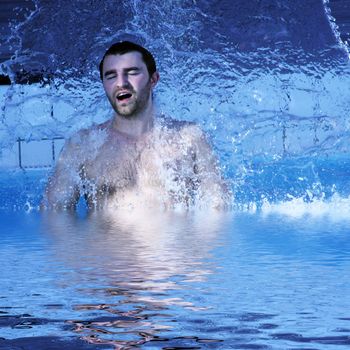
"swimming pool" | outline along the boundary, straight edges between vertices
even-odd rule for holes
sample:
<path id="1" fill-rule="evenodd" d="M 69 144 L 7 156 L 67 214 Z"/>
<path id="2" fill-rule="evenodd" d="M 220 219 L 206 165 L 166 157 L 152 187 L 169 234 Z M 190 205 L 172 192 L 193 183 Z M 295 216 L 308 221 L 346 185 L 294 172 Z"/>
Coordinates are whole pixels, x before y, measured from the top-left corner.
<path id="1" fill-rule="evenodd" d="M 2 213 L 1 228 L 1 259 L 0 348 L 49 349 L 88 349 L 92 348 L 123 349 L 138 346 L 153 349 L 193 348 L 250 349 L 347 349 L 349 345 L 350 299 L 350 287 L 349 220 L 333 220 L 327 216 L 291 218 L 281 214 L 266 215 L 246 212 L 205 214 L 157 212 L 147 213 L 123 212 L 111 217 L 97 213 L 89 217 L 50 213 L 40 214 L 35 211 L 25 215 L 21 212 Z"/>
<path id="2" fill-rule="evenodd" d="M 122 1 L 116 10 L 114 1 L 76 2 L 60 0 L 53 4 L 34 0 L 26 19 L 12 25 L 11 43 L 16 49 L 14 57 L 0 68 L 18 82 L 4 88 L 0 134 L 3 166 L 0 172 L 0 349 L 181 349 L 347 349 L 350 344 L 350 218 L 349 104 L 350 86 L 347 48 L 341 43 L 326 13 L 324 1 L 234 1 L 213 0 L 209 1 Z M 160 110 L 179 119 L 197 121 L 209 135 L 234 194 L 232 210 L 223 212 L 119 211 L 111 215 L 102 211 L 87 214 L 82 204 L 76 214 L 40 212 L 38 208 L 51 163 L 57 155 L 60 137 L 71 135 L 75 130 L 110 117 L 97 76 L 96 63 L 109 43 L 121 38 L 136 38 L 153 50 L 160 64 L 161 82 L 155 96 Z M 35 80 L 35 72 L 42 76 L 41 82 L 25 85 L 19 81 Z"/>

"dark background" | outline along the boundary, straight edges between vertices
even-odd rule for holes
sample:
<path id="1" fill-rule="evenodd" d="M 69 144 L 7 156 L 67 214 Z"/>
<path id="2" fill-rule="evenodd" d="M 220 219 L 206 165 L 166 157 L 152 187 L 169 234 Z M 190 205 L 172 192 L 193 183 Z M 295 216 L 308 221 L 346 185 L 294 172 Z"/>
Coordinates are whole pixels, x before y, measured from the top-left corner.
<path id="1" fill-rule="evenodd" d="M 17 23 L 21 23 L 30 13 L 35 7 L 32 0 L 0 0 L 0 64 L 12 57 L 15 51 L 15 45 L 13 45 L 9 39 L 11 32 L 11 25 L 15 25 Z M 338 26 L 341 38 L 346 43 L 350 43 L 350 0 L 330 0 L 328 5 L 331 10 L 331 14 L 335 19 Z M 0 84 L 9 84 L 10 80 L 4 75 L 0 75 Z"/>

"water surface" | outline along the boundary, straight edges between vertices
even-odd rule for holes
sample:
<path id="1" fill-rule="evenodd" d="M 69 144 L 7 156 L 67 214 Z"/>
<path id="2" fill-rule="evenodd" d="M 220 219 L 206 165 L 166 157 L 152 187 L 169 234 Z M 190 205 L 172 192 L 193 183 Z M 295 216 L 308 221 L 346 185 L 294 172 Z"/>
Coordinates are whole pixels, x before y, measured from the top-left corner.
<path id="1" fill-rule="evenodd" d="M 156 349 L 188 348 L 287 349 L 346 349 L 350 342 L 350 251 L 348 235 L 350 222 L 345 220 L 332 221 L 327 218 L 310 216 L 299 219 L 276 214 L 248 213 L 188 213 L 132 212 L 123 211 L 111 216 L 97 213 L 84 217 L 67 213 L 14 213 L 2 215 L 0 255 L 1 272 L 0 307 L 0 348 L 7 349 L 23 346 L 27 349 L 58 349 L 63 346 L 70 349 L 88 348 L 127 349 L 139 345 L 145 348 Z"/>

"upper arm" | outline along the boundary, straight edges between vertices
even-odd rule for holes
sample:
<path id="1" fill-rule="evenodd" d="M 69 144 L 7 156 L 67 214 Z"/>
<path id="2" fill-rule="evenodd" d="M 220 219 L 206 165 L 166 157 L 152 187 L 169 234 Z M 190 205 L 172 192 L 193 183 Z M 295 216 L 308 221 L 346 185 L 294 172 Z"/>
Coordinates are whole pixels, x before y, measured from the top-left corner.
<path id="1" fill-rule="evenodd" d="M 197 125 L 190 125 L 185 132 L 190 139 L 191 146 L 194 154 L 194 166 L 196 174 L 198 178 L 199 186 L 199 193 L 202 201 L 213 207 L 225 207 L 229 205 L 230 197 L 231 197 L 229 188 L 222 175 L 221 169 L 217 158 L 203 131 Z"/>
<path id="2" fill-rule="evenodd" d="M 67 140 L 58 159 L 53 173 L 49 178 L 47 186 L 45 191 L 43 205 L 50 208 L 55 208 L 59 209 L 64 208 L 74 208 L 79 198 L 79 168 L 78 145 L 71 140 Z"/>
<path id="3" fill-rule="evenodd" d="M 198 169 L 198 173 L 209 176 L 216 174 L 217 176 L 221 174 L 217 158 L 213 151 L 212 147 L 208 141 L 206 136 L 202 130 L 196 125 L 192 125 L 187 126 L 185 132 L 190 140 L 191 147 L 193 151 L 195 164 Z"/>

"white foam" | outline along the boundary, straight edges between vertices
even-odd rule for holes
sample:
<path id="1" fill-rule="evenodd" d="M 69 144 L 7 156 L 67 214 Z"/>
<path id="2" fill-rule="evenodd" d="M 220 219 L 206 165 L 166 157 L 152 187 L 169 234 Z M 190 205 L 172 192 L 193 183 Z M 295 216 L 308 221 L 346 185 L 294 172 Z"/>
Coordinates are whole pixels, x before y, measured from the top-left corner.
<path id="1" fill-rule="evenodd" d="M 265 201 L 261 208 L 263 215 L 276 214 L 281 214 L 289 217 L 298 219 L 306 216 L 315 218 L 326 217 L 334 221 L 345 220 L 350 220 L 350 196 L 346 197 L 342 197 L 336 192 L 331 198 L 327 199 L 322 198 L 320 199 L 314 199 L 310 201 L 306 201 L 305 197 L 291 197 L 291 200 L 276 203 L 272 203 Z"/>

